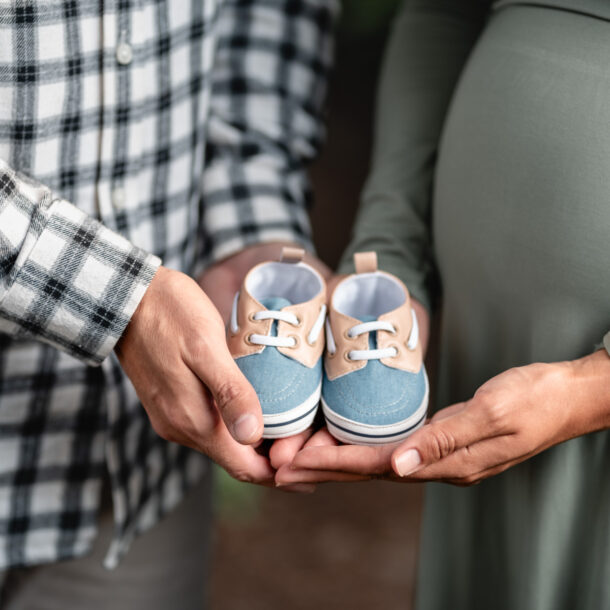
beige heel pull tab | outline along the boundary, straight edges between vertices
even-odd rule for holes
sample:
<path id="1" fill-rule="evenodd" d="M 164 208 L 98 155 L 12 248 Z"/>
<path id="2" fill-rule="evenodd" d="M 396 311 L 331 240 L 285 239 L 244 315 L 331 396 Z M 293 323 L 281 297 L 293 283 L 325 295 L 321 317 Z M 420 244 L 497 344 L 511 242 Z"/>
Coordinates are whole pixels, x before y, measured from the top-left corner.
<path id="1" fill-rule="evenodd" d="M 305 250 L 303 249 L 292 247 L 283 247 L 281 253 L 280 262 L 289 263 L 297 263 L 303 260 L 305 254 Z"/>
<path id="2" fill-rule="evenodd" d="M 354 261 L 356 273 L 360 274 L 363 273 L 371 273 L 377 271 L 378 267 L 377 256 L 376 252 L 372 251 L 368 252 L 360 252 L 354 254 Z"/>

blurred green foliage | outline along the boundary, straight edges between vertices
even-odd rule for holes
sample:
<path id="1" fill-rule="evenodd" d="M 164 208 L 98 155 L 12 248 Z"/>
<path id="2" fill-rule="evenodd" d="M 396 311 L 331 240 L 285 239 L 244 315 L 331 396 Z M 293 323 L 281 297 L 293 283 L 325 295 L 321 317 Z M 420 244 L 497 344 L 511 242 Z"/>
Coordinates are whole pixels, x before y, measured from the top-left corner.
<path id="1" fill-rule="evenodd" d="M 235 480 L 220 467 L 214 466 L 214 499 L 216 515 L 223 520 L 228 520 L 234 523 L 246 523 L 256 518 L 260 512 L 260 506 L 264 490 L 260 487 Z"/>
<path id="2" fill-rule="evenodd" d="M 340 26 L 340 30 L 342 34 L 360 37 L 372 34 L 384 29 L 392 17 L 401 1 L 399 0 L 342 0 L 342 12 Z"/>

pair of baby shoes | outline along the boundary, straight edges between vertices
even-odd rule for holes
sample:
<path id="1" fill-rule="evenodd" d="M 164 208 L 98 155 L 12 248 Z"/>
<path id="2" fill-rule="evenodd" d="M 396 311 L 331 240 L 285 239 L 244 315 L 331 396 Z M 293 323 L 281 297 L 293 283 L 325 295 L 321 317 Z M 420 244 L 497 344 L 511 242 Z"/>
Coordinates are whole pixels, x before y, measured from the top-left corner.
<path id="1" fill-rule="evenodd" d="M 424 423 L 428 401 L 428 383 L 423 363 L 416 316 L 411 308 L 408 290 L 395 276 L 377 269 L 377 258 L 374 252 L 355 254 L 356 273 L 345 278 L 333 289 L 328 308 L 325 281 L 317 271 L 303 261 L 304 251 L 294 248 L 284 248 L 279 262 L 264 262 L 250 270 L 234 300 L 227 335 L 229 348 L 239 367 L 257 392 L 263 412 L 264 438 L 275 439 L 297 434 L 312 425 L 320 401 L 330 433 L 341 442 L 355 444 L 384 444 L 400 441 Z"/>

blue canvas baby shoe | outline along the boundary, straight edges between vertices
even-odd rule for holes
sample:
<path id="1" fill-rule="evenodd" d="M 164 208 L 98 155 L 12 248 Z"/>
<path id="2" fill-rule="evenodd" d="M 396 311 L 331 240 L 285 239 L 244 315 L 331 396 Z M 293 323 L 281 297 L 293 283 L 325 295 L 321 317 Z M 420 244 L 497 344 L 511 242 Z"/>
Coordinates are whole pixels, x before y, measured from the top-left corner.
<path id="1" fill-rule="evenodd" d="M 263 412 L 264 429 L 263 438 L 276 439 L 297 434 L 312 424 L 319 404 L 322 376 L 322 355 L 324 347 L 324 322 L 326 314 L 326 288 L 324 279 L 317 271 L 302 261 L 305 251 L 294 248 L 283 248 L 280 262 L 265 262 L 251 269 L 235 297 L 227 335 L 229 348 L 238 366 L 257 392 Z"/>
<path id="2" fill-rule="evenodd" d="M 416 317 L 411 307 L 409 294 L 403 283 L 393 275 L 378 270 L 376 253 L 368 252 L 355 254 L 356 273 L 342 280 L 333 291 L 326 330 L 327 350 L 325 360 L 322 399 L 322 406 L 330 434 L 344 443 L 373 445 L 401 441 L 425 422 L 428 403 L 428 382 L 423 362 Z"/>

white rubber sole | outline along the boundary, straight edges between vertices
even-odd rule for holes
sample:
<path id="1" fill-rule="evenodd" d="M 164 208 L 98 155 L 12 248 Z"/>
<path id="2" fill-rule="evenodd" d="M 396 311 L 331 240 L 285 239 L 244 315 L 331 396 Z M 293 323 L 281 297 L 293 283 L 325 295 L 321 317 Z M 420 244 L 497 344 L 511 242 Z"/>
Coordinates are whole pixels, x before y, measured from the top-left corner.
<path id="1" fill-rule="evenodd" d="M 374 425 L 361 423 L 344 417 L 333 411 L 327 404 L 322 397 L 321 402 L 329 432 L 339 441 L 346 444 L 369 445 L 377 445 L 394 443 L 403 440 L 423 425 L 426 419 L 428 405 L 429 389 L 428 379 L 426 375 L 426 389 L 423 399 L 414 413 L 404 420 L 388 425 Z"/>
<path id="2" fill-rule="evenodd" d="M 264 429 L 263 436 L 264 439 L 277 439 L 295 435 L 307 429 L 313 423 L 318 407 L 321 395 L 321 389 L 322 385 L 321 381 L 316 390 L 302 403 L 290 410 L 275 414 L 263 414 Z"/>

